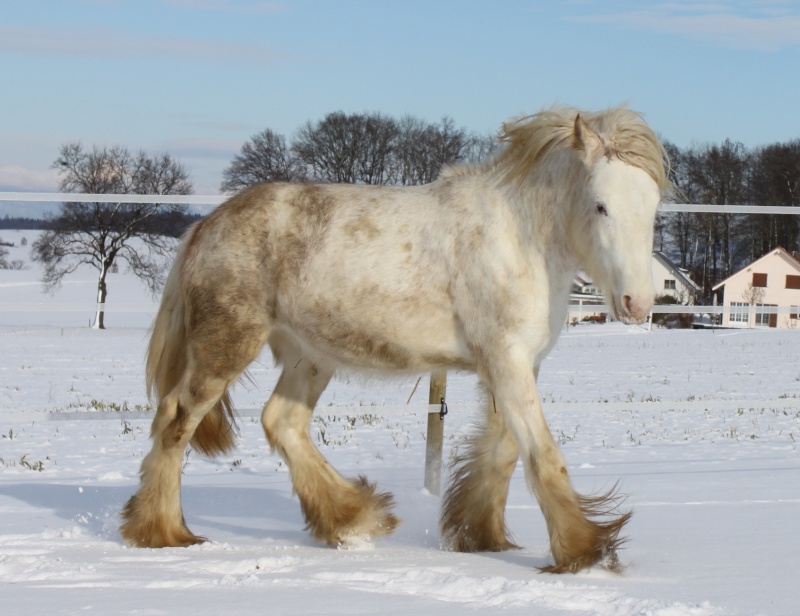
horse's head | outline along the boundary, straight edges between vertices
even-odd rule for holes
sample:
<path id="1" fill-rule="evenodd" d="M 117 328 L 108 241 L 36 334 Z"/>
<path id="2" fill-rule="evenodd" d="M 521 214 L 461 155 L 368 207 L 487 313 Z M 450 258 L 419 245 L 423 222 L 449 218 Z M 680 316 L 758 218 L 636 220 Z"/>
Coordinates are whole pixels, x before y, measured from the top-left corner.
<path id="1" fill-rule="evenodd" d="M 621 138 L 594 131 L 579 114 L 575 119 L 572 146 L 588 169 L 588 182 L 572 215 L 573 243 L 583 267 L 603 292 L 616 317 L 626 323 L 644 321 L 654 302 L 652 268 L 653 230 L 657 207 L 665 184 L 661 149 L 654 134 L 640 120 L 636 126 L 642 134 L 632 137 L 627 131 Z M 643 154 L 642 150 L 652 150 Z"/>

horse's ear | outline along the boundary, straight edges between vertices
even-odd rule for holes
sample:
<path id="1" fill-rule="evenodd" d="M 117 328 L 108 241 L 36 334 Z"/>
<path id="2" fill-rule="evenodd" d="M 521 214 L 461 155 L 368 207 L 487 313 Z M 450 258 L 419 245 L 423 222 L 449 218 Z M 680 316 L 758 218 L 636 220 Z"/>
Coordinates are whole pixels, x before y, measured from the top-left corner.
<path id="1" fill-rule="evenodd" d="M 572 141 L 572 146 L 581 156 L 584 160 L 588 162 L 595 158 L 596 155 L 603 150 L 603 143 L 602 139 L 583 119 L 580 114 L 577 114 L 575 120 Z"/>

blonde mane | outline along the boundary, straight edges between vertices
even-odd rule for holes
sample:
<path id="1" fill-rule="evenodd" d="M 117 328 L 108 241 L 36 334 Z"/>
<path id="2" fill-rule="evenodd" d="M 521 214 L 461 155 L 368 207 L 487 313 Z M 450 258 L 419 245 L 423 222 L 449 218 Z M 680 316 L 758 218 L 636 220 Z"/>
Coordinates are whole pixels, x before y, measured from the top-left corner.
<path id="1" fill-rule="evenodd" d="M 667 176 L 668 160 L 666 152 L 652 129 L 644 122 L 640 113 L 630 110 L 625 105 L 594 113 L 590 113 L 567 107 L 556 107 L 503 124 L 498 139 L 506 146 L 494 161 L 505 183 L 521 185 L 548 153 L 574 148 L 575 122 L 578 114 L 593 131 L 597 133 L 604 145 L 603 155 L 609 158 L 615 157 L 628 164 L 642 169 L 652 177 L 664 194 L 672 188 Z"/>

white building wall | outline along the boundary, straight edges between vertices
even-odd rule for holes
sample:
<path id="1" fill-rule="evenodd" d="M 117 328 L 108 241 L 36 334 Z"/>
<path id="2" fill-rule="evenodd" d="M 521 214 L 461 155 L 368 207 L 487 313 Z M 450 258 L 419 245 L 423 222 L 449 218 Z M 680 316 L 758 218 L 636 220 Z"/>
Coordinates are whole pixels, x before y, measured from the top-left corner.
<path id="1" fill-rule="evenodd" d="M 677 278 L 673 274 L 655 255 L 652 259 L 652 264 L 653 280 L 656 296 L 665 295 L 670 295 L 675 298 L 681 303 L 692 303 L 692 292 Z M 667 280 L 671 283 L 668 287 Z"/>
<path id="2" fill-rule="evenodd" d="M 789 306 L 800 306 L 800 289 L 786 289 L 786 276 L 791 275 L 795 276 L 800 275 L 800 265 L 788 255 L 782 251 L 776 250 L 731 277 L 725 284 L 723 302 L 725 306 L 730 306 L 734 303 L 749 303 L 748 297 L 750 285 L 753 280 L 753 273 L 767 274 L 767 286 L 763 288 L 763 296 L 758 303 L 766 305 Z M 733 327 L 751 327 L 756 326 L 756 320 L 752 310 L 749 311 L 748 319 L 741 320 L 728 314 L 723 315 L 722 325 Z M 792 319 L 790 314 L 778 314 L 776 324 L 780 328 L 792 328 L 800 325 L 796 318 Z"/>

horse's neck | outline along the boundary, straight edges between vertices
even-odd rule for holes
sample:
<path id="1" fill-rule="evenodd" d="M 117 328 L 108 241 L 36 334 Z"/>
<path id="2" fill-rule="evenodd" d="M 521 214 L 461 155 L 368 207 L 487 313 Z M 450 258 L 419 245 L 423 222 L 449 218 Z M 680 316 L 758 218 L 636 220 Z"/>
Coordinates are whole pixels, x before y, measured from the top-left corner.
<path id="1" fill-rule="evenodd" d="M 563 191 L 563 195 L 553 190 L 533 187 L 515 193 L 510 197 L 509 204 L 516 219 L 520 235 L 520 244 L 528 253 L 527 258 L 533 262 L 543 262 L 551 280 L 562 279 L 570 283 L 579 267 L 578 257 L 571 241 L 568 223 L 574 195 Z"/>

